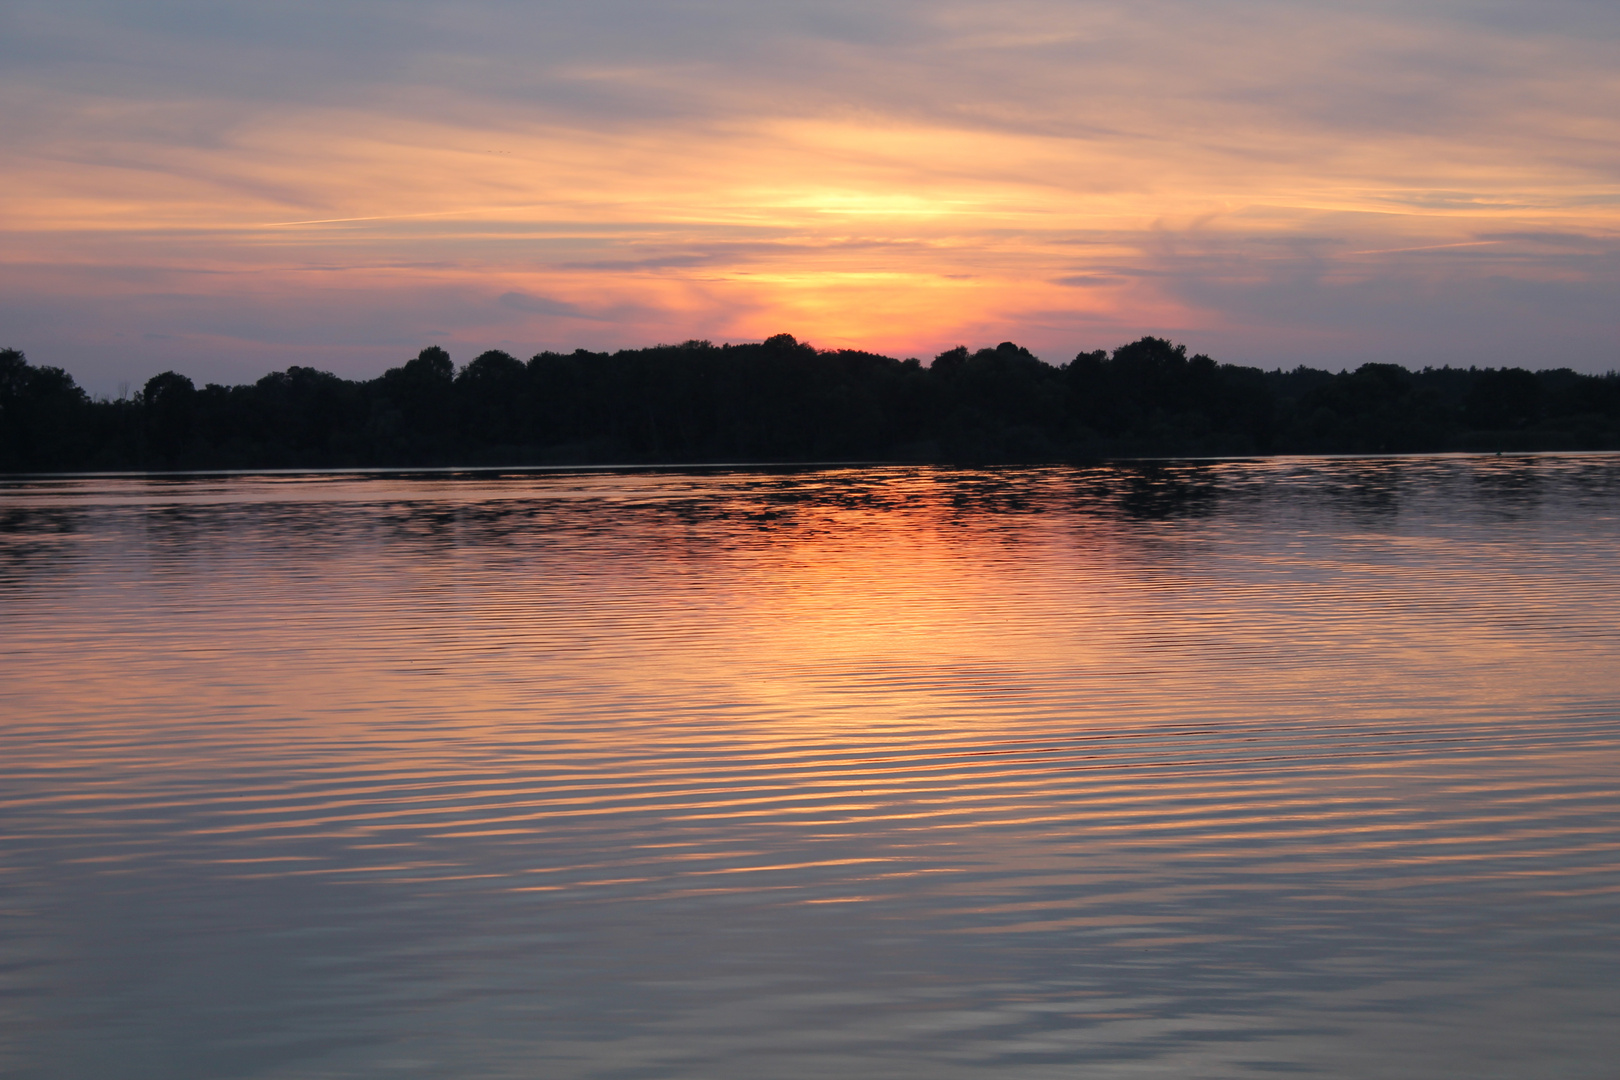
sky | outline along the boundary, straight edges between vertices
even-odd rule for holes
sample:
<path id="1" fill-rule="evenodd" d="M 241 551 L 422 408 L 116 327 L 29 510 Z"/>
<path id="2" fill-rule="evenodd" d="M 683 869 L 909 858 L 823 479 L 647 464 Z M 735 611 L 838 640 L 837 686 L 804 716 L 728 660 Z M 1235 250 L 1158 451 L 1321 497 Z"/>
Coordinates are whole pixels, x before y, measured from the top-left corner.
<path id="1" fill-rule="evenodd" d="M 481 352 L 628 348 L 680 340 L 749 341 L 785 331 L 823 348 L 856 347 L 903 357 L 1013 340 L 1053 363 L 1154 333 L 1229 363 L 1338 369 L 1365 362 L 1620 369 L 1620 5 L 1608 0 L 1342 2 L 827 0 L 388 0 L 142 0 L 0 0 L 0 340 L 108 395 L 170 368 L 202 382 L 240 383 L 297 364 L 368 378 L 436 344 L 462 364 Z"/>

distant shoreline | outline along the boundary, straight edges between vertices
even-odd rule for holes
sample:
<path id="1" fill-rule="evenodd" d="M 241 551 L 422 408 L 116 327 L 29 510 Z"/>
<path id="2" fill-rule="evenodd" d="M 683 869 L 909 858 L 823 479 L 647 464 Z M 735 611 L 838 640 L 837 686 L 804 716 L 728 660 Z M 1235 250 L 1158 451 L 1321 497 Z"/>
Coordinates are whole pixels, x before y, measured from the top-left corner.
<path id="1" fill-rule="evenodd" d="M 1418 371 L 1376 362 L 1342 374 L 1301 367 L 1271 371 L 1226 364 L 1152 336 L 1054 367 L 1011 342 L 973 352 L 957 347 L 924 364 L 855 350 L 818 350 L 783 334 L 759 344 L 718 346 L 702 341 L 609 353 L 540 353 L 526 362 L 494 350 L 459 368 L 436 346 L 373 380 L 352 380 L 297 366 L 242 386 L 204 385 L 173 371 L 154 376 L 131 398 L 93 400 L 60 368 L 32 365 L 16 350 L 0 350 L 0 472 L 8 474 L 164 474 L 701 468 L 1026 465 L 1327 455 L 1570 453 L 1620 450 L 1620 375 L 1512 368 L 1426 368 Z"/>

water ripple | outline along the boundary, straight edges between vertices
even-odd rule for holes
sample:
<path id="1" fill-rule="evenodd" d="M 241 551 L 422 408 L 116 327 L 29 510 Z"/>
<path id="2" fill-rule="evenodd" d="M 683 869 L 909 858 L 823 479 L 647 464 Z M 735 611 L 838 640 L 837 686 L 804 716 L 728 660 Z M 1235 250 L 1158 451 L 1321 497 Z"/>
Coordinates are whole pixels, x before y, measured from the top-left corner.
<path id="1" fill-rule="evenodd" d="M 1607 1077 L 1620 1050 L 1612 969 L 1620 936 L 1620 572 L 1620 457 L 1553 454 L 1531 458 L 1296 459 L 970 472 L 918 468 L 15 479 L 0 482 L 0 913 L 0 1071 L 23 1077 L 978 1077 L 1248 1077 L 1285 1071 L 1347 1077 Z"/>

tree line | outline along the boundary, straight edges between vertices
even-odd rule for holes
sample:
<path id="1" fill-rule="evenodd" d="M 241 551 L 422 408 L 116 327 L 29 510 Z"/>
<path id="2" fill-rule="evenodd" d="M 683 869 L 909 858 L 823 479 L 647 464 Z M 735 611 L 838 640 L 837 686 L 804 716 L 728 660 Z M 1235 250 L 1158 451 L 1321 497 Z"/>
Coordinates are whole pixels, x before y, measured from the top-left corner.
<path id="1" fill-rule="evenodd" d="M 156 375 L 136 395 L 94 400 L 61 368 L 31 365 L 18 350 L 0 350 L 0 471 L 223 469 L 891 460 L 979 463 L 1090 460 L 1114 457 L 1599 449 L 1620 449 L 1620 376 L 1514 368 L 1423 368 L 1373 363 L 1340 374 L 1301 366 L 1270 371 L 1224 363 L 1154 336 L 1052 366 L 1011 342 L 973 352 L 959 346 L 924 364 L 851 349 L 818 350 L 783 333 L 758 344 L 720 345 L 699 341 L 612 352 L 542 352 L 525 362 L 495 349 L 457 369 L 447 352 L 434 346 L 374 379 L 357 381 L 298 365 L 243 386 L 203 385 L 172 371 Z"/>

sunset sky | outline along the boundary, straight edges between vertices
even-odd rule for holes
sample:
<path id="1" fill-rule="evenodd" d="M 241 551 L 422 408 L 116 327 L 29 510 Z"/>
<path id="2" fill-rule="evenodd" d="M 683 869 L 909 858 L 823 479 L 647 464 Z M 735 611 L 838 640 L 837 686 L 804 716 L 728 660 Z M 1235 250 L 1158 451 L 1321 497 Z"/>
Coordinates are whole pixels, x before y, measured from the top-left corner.
<path id="1" fill-rule="evenodd" d="M 243 382 L 296 363 L 367 378 L 435 343 L 463 363 L 481 351 L 632 347 L 695 338 L 742 342 L 785 331 L 816 344 L 914 356 L 1013 339 L 1053 363 L 1153 333 L 1238 364 L 1340 368 L 1366 362 L 1620 368 L 1620 5 L 1608 0 L 1341 2 L 951 2 L 810 0 L 328 1 L 7 0 L 0 8 L 0 344 L 67 369 L 100 394 L 172 367 L 200 381 Z"/>

